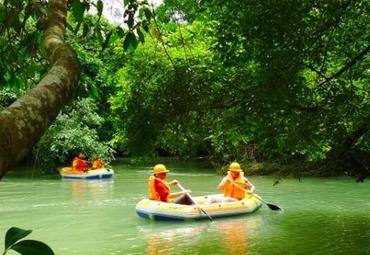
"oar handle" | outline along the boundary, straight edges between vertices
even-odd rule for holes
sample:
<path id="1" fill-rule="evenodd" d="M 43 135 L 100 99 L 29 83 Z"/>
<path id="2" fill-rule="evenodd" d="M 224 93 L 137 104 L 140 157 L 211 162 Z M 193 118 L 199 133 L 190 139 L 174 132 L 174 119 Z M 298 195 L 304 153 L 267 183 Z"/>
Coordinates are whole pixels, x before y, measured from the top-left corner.
<path id="1" fill-rule="evenodd" d="M 186 190 L 178 181 L 177 186 L 184 192 L 186 192 L 186 193 L 189 197 L 191 201 L 195 204 L 197 204 L 192 197 L 189 192 L 186 191 Z"/>
<path id="2" fill-rule="evenodd" d="M 186 193 L 190 199 L 198 209 L 206 215 L 210 220 L 211 221 L 213 221 L 212 217 L 202 208 L 198 205 L 198 204 L 193 198 L 190 194 L 190 193 L 186 191 L 184 187 L 179 183 L 177 183 L 177 185 L 182 191 L 186 192 Z"/>

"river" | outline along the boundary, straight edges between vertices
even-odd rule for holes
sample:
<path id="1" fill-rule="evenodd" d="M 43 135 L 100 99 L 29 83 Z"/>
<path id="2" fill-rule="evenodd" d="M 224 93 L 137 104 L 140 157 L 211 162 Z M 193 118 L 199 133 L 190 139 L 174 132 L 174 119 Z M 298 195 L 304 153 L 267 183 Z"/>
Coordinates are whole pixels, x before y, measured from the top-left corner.
<path id="1" fill-rule="evenodd" d="M 135 167 L 120 163 L 114 164 L 115 175 L 112 180 L 85 181 L 73 180 L 64 180 L 54 177 L 33 178 L 23 177 L 5 177 L 0 184 L 0 247 L 2 247 L 6 230 L 13 226 L 33 230 L 32 234 L 26 238 L 40 240 L 46 243 L 59 255 L 118 255 L 141 254 L 147 255 L 160 254 L 172 255 L 183 254 L 195 255 L 242 254 L 370 254 L 370 180 L 357 184 L 351 178 L 323 178 L 283 179 L 278 185 L 273 186 L 274 179 L 270 177 L 249 177 L 250 181 L 257 187 L 257 193 L 269 202 L 284 208 L 284 213 L 277 213 L 264 206 L 253 214 L 228 218 L 216 219 L 212 222 L 205 220 L 197 222 L 154 222 L 140 218 L 135 213 L 135 204 L 147 195 L 146 181 L 150 173 L 149 167 Z M 193 195 L 212 194 L 217 192 L 215 188 L 222 177 L 216 175 L 211 171 L 192 164 L 169 163 L 170 172 L 168 180 L 178 179 L 184 187 L 192 189 Z"/>

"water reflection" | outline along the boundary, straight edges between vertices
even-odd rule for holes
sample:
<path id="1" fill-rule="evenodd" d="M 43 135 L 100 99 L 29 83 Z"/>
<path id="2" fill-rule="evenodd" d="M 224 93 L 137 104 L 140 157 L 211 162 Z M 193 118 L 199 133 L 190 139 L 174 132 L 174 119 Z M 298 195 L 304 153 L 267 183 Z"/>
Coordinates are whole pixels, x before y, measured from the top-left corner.
<path id="1" fill-rule="evenodd" d="M 71 194 L 73 201 L 86 201 L 86 198 L 93 201 L 101 200 L 107 197 L 107 194 L 111 193 L 113 189 L 113 179 L 104 180 L 106 179 L 98 180 L 84 180 L 66 179 L 61 180 L 62 189 L 67 192 Z"/>
<path id="2" fill-rule="evenodd" d="M 246 221 L 230 221 L 224 222 L 216 226 L 217 231 L 220 235 L 222 240 L 223 245 L 225 249 L 225 254 L 237 254 L 244 255 L 248 254 L 248 227 Z"/>
<path id="3" fill-rule="evenodd" d="M 203 221 L 187 223 L 167 223 L 149 222 L 143 223 L 137 226 L 138 234 L 140 238 L 146 240 L 147 246 L 144 253 L 148 255 L 171 254 L 211 254 L 215 255 L 230 254 L 247 255 L 250 247 L 249 240 L 254 237 L 261 222 L 260 217 L 246 218 L 241 218 L 237 217 L 226 219 L 218 219 L 213 222 L 209 222 Z"/>
<path id="4" fill-rule="evenodd" d="M 188 251 L 190 255 L 190 251 L 189 248 L 190 244 L 195 244 L 199 243 L 201 237 L 204 232 L 208 228 L 208 224 L 203 222 L 199 224 L 195 223 L 185 223 L 180 225 L 171 223 L 165 223 L 147 222 L 147 224 L 143 223 L 141 226 L 137 226 L 138 234 L 147 241 L 147 247 L 145 250 L 145 254 L 151 255 L 164 254 L 187 254 Z"/>

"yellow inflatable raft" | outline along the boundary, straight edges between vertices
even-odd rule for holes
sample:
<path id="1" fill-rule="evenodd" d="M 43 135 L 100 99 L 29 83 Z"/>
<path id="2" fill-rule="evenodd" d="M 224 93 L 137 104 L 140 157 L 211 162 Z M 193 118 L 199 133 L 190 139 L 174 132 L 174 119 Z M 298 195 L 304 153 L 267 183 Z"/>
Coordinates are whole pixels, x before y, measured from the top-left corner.
<path id="1" fill-rule="evenodd" d="M 111 178 L 115 172 L 111 169 L 103 168 L 95 169 L 91 169 L 85 172 L 78 171 L 74 171 L 71 167 L 64 167 L 60 170 L 60 174 L 63 178 L 70 179 L 100 179 Z"/>
<path id="2" fill-rule="evenodd" d="M 173 203 L 168 203 L 146 199 L 141 200 L 136 206 L 136 211 L 139 216 L 150 219 L 164 221 L 178 221 L 204 219 L 209 217 L 198 208 L 201 207 L 207 214 L 213 218 L 220 217 L 225 217 L 244 214 L 252 213 L 259 209 L 262 205 L 261 201 L 253 195 L 247 195 L 245 199 L 238 201 L 229 201 L 224 198 L 222 194 L 217 194 L 215 195 L 201 196 L 193 198 L 199 206 L 194 205 L 188 205 Z"/>

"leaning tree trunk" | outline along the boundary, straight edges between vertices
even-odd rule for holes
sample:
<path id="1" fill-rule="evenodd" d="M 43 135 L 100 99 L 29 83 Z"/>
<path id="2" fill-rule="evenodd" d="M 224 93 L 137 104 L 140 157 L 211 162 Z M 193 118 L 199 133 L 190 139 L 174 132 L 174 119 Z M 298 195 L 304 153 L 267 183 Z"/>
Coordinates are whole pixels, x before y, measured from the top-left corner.
<path id="1" fill-rule="evenodd" d="M 11 105 L 0 113 L 0 179 L 5 175 L 9 168 L 18 162 L 28 154 L 33 146 L 45 132 L 55 119 L 59 112 L 68 100 L 72 98 L 74 92 L 79 80 L 80 72 L 80 66 L 76 55 L 72 49 L 64 42 L 64 36 L 66 24 L 67 6 L 67 0 L 49 0 L 49 5 L 45 30 L 45 45 L 47 58 L 51 66 L 49 71 L 36 87 L 30 90 Z"/>

